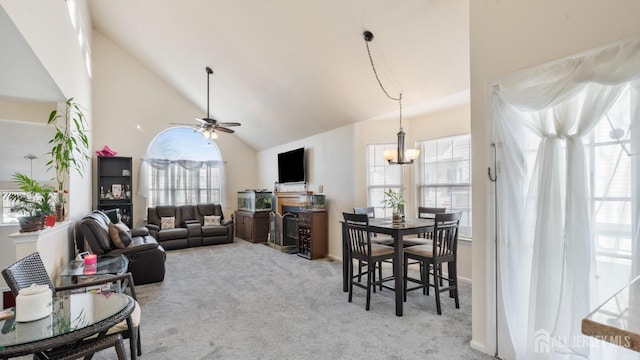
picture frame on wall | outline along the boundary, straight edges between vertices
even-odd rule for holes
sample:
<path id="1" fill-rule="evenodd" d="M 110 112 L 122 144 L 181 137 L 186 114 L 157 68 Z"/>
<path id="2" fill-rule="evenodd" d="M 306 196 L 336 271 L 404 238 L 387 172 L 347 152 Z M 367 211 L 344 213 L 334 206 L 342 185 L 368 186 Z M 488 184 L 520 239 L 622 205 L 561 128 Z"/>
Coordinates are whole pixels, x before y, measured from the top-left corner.
<path id="1" fill-rule="evenodd" d="M 122 185 L 120 184 L 112 184 L 112 194 L 114 199 L 121 199 L 122 197 Z"/>

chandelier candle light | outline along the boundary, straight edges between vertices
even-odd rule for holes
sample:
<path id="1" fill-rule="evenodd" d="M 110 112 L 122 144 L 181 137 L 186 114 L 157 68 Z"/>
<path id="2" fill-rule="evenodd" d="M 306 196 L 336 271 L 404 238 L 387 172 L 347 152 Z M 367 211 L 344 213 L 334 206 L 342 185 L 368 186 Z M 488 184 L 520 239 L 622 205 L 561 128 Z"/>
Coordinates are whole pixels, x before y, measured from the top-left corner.
<path id="1" fill-rule="evenodd" d="M 397 148 L 394 150 L 385 150 L 382 154 L 389 164 L 411 164 L 419 157 L 420 151 L 417 149 L 405 149 L 404 138 L 406 137 L 402 127 L 402 94 L 401 92 L 397 98 L 390 96 L 382 84 L 377 73 L 371 54 L 368 42 L 373 41 L 373 34 L 369 31 L 365 31 L 363 34 L 370 62 L 376 78 L 380 87 L 386 96 L 391 100 L 398 101 L 399 105 L 399 122 L 400 126 L 399 131 L 397 134 Z"/>

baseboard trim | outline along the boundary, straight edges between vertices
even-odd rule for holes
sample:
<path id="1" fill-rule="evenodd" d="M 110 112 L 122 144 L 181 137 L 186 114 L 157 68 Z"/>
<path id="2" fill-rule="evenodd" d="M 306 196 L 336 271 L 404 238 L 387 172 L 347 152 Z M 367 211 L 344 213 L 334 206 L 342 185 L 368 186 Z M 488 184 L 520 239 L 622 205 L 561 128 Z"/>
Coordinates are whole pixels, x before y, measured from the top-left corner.
<path id="1" fill-rule="evenodd" d="M 470 347 L 475 350 L 479 351 L 483 353 L 488 354 L 486 350 L 486 346 L 482 343 L 479 342 L 475 340 L 472 340 L 470 343 Z M 491 355 L 490 353 L 489 355 Z"/>

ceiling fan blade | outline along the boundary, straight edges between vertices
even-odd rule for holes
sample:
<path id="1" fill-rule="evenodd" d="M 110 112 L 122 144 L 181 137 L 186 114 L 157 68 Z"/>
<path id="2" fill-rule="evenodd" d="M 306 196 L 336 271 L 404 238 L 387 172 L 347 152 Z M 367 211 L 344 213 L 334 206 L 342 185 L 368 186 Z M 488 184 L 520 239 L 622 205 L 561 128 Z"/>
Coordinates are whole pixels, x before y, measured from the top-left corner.
<path id="1" fill-rule="evenodd" d="M 225 127 L 236 126 L 241 126 L 241 124 L 237 122 L 218 122 L 217 124 L 221 126 L 227 126 Z"/>
<path id="2" fill-rule="evenodd" d="M 194 119 L 198 122 L 204 124 L 215 124 L 217 121 L 215 119 L 207 118 L 203 118 L 195 117 Z"/>
<path id="3" fill-rule="evenodd" d="M 173 125 L 177 125 L 193 127 L 200 127 L 200 125 L 195 124 L 179 123 L 170 122 L 169 124 Z"/>
<path id="4" fill-rule="evenodd" d="M 228 133 L 234 133 L 234 130 L 229 129 L 224 127 L 217 127 L 216 126 L 215 131 L 220 131 Z"/>

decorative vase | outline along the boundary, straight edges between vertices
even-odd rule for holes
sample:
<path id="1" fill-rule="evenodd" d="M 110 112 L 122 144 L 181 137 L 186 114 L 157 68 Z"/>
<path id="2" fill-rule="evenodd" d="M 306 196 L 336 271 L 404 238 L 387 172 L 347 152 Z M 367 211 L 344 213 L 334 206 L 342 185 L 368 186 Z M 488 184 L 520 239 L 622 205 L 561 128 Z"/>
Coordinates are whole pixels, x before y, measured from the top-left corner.
<path id="1" fill-rule="evenodd" d="M 64 220 L 64 205 L 62 204 L 55 204 L 56 216 L 56 222 L 63 222 Z"/>
<path id="2" fill-rule="evenodd" d="M 20 232 L 31 232 L 40 230 L 44 229 L 45 223 L 45 216 L 40 215 L 36 216 L 24 216 L 18 218 L 20 228 Z"/>
<path id="3" fill-rule="evenodd" d="M 393 223 L 401 223 L 402 221 L 402 219 L 400 213 L 396 213 L 394 212 L 392 216 L 392 219 Z"/>

